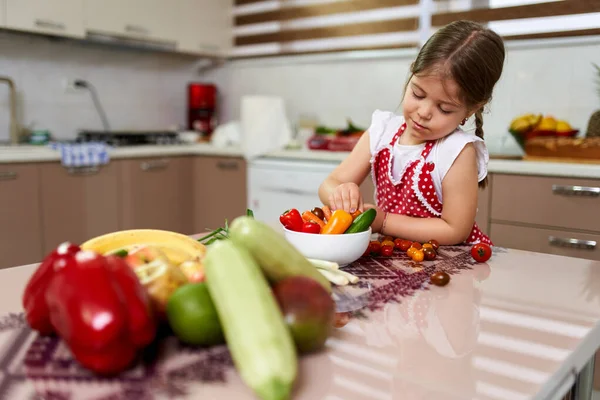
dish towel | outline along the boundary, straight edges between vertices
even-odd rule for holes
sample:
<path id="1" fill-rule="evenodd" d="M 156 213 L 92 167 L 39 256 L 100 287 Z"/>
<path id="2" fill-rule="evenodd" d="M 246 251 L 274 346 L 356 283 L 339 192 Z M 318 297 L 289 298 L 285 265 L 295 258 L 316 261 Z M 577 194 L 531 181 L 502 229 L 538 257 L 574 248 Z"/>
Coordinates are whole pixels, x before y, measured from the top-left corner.
<path id="1" fill-rule="evenodd" d="M 60 151 L 61 155 L 61 162 L 64 167 L 90 167 L 108 164 L 110 160 L 109 151 L 110 146 L 105 143 L 101 142 L 73 143 L 58 143 L 54 142 L 49 144 L 50 148 Z"/>

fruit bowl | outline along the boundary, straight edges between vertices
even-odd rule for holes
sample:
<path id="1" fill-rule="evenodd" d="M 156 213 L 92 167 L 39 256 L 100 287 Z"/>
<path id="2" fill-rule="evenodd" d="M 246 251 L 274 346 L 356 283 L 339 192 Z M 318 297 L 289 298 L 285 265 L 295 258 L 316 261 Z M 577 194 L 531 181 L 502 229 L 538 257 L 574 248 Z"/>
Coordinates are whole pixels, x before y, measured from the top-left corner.
<path id="1" fill-rule="evenodd" d="M 349 264 L 359 259 L 366 250 L 370 242 L 372 232 L 371 228 L 364 232 L 344 234 L 316 234 L 293 231 L 283 228 L 286 239 L 306 257 L 309 258 L 335 262 L 342 266 Z"/>

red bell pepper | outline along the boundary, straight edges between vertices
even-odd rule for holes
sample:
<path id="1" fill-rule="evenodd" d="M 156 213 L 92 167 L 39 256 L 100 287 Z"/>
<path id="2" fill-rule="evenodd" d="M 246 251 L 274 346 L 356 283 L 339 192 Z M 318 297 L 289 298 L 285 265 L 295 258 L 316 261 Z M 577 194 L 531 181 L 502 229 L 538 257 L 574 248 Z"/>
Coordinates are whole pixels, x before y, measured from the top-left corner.
<path id="1" fill-rule="evenodd" d="M 300 232 L 302 228 L 304 222 L 301 215 L 297 209 L 290 209 L 283 213 L 280 217 L 280 221 L 285 228 L 289 230 Z"/>
<path id="2" fill-rule="evenodd" d="M 115 374 L 127 368 L 136 358 L 137 350 L 149 344 L 154 339 L 156 332 L 156 322 L 151 309 L 149 298 L 131 267 L 122 259 L 116 256 L 103 256 L 90 251 L 80 251 L 74 254 L 65 255 L 62 262 L 55 261 L 46 276 L 47 280 L 46 289 L 44 294 L 51 326 L 67 345 L 76 360 L 84 367 L 99 374 L 108 375 Z M 33 315 L 43 314 L 43 310 L 32 309 Z"/>
<path id="3" fill-rule="evenodd" d="M 321 229 L 320 225 L 315 222 L 310 221 L 308 222 L 304 222 L 302 229 L 302 232 L 306 233 L 319 234 L 321 230 Z"/>
<path id="4" fill-rule="evenodd" d="M 67 242 L 58 246 L 56 249 L 46 256 L 42 263 L 34 273 L 27 284 L 22 298 L 22 302 L 27 322 L 32 329 L 37 331 L 42 335 L 49 335 L 55 332 L 50 320 L 48 307 L 45 296 L 50 279 L 54 273 L 55 266 L 64 266 L 65 264 L 74 262 L 72 256 L 80 250 L 79 246 Z"/>

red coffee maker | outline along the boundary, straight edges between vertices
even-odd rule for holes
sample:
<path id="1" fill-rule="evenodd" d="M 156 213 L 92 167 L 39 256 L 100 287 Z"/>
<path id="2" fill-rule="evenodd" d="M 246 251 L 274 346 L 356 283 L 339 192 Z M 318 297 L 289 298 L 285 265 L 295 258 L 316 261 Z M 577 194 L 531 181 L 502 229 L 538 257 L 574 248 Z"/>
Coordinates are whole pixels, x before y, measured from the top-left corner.
<path id="1" fill-rule="evenodd" d="M 217 96 L 217 90 L 216 85 L 204 83 L 197 83 L 193 82 L 188 84 L 188 129 L 200 133 L 204 139 L 209 139 L 216 126 Z"/>

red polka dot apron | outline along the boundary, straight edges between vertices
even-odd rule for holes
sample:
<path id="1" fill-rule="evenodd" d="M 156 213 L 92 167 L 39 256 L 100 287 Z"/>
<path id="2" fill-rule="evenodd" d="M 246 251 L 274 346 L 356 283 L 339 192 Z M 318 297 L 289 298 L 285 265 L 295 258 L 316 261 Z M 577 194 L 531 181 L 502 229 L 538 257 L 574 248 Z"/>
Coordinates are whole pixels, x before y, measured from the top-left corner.
<path id="1" fill-rule="evenodd" d="M 441 217 L 443 206 L 439 199 L 435 190 L 431 174 L 435 167 L 434 163 L 425 161 L 434 146 L 434 141 L 427 141 L 418 159 L 409 163 L 401 174 L 398 181 L 392 176 L 393 147 L 406 127 L 406 123 L 402 125 L 393 137 L 389 145 L 378 152 L 372 160 L 372 177 L 376 187 L 376 202 L 378 207 L 385 212 L 423 218 Z M 466 244 L 485 243 L 492 245 L 491 241 L 478 227 L 475 221 Z"/>

